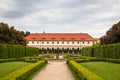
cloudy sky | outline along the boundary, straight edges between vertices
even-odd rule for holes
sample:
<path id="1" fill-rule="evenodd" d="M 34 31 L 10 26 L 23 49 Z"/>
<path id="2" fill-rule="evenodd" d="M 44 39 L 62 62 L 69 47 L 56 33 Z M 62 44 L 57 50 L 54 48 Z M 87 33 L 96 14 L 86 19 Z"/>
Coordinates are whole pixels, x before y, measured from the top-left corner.
<path id="1" fill-rule="evenodd" d="M 0 0 L 0 22 L 4 22 L 9 24 L 11 26 L 15 26 L 16 29 L 25 31 L 29 31 L 32 33 L 36 32 L 41 33 L 45 30 L 46 33 L 88 33 L 94 37 L 99 37 L 103 36 L 108 29 L 114 24 L 119 22 L 120 20 L 120 0 Z"/>

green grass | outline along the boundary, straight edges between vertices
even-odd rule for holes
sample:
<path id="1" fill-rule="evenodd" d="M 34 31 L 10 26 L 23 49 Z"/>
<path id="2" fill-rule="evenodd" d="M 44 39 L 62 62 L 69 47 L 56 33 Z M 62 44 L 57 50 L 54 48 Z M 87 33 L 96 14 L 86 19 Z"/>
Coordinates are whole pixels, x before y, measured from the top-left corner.
<path id="1" fill-rule="evenodd" d="M 120 64 L 111 63 L 105 62 L 86 62 L 84 63 L 80 63 L 80 64 L 91 71 L 95 73 L 101 77 L 105 80 L 120 80 Z"/>
<path id="2" fill-rule="evenodd" d="M 30 64 L 31 64 L 33 63 L 21 62 L 8 62 L 6 63 L 0 63 L 0 78 L 12 72 L 24 67 Z"/>

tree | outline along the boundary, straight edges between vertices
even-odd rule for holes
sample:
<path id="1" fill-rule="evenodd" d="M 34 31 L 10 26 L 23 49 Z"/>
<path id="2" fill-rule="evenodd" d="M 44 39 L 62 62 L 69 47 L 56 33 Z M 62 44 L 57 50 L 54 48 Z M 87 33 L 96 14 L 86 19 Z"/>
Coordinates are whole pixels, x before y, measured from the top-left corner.
<path id="1" fill-rule="evenodd" d="M 9 44 L 15 44 L 24 45 L 25 46 L 27 41 L 24 39 L 24 32 L 23 31 L 19 31 L 15 29 L 14 28 L 13 26 L 9 27 L 10 26 L 6 23 L 1 22 L 0 25 L 0 43 Z"/>
<path id="2" fill-rule="evenodd" d="M 113 25 L 112 28 L 109 29 L 106 33 L 106 35 L 100 38 L 100 42 L 102 45 L 107 44 L 111 44 L 120 43 L 120 22 L 118 22 L 118 23 Z"/>
<path id="3" fill-rule="evenodd" d="M 27 31 L 25 32 L 25 36 L 27 36 L 31 34 L 29 33 L 31 32 Z"/>

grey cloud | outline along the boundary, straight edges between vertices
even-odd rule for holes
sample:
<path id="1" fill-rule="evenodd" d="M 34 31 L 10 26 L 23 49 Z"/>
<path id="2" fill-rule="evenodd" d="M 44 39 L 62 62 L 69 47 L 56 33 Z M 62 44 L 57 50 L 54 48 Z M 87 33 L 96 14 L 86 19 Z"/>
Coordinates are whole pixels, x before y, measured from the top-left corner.
<path id="1" fill-rule="evenodd" d="M 28 29 L 29 30 L 32 32 L 38 32 L 42 31 L 43 27 L 49 32 L 87 32 L 94 35 L 95 36 L 99 36 L 103 34 L 110 26 L 116 22 L 117 23 L 120 19 L 120 15 L 119 17 L 120 11 L 120 0 L 9 0 L 9 2 L 7 4 L 7 0 L 0 1 L 2 2 L 5 1 L 4 4 L 6 3 L 6 5 L 1 6 L 0 7 L 1 10 L 0 11 L 1 12 L 0 17 L 1 15 L 0 20 L 4 19 L 13 25 L 19 28 L 19 29 L 26 30 Z M 12 4 L 10 5 L 6 7 L 6 6 L 8 4 Z M 25 27 L 26 25 L 31 27 Z M 24 25 L 25 29 L 23 27 Z M 9 9 L 7 8 L 10 7 Z M 16 23 L 13 23 L 14 22 Z M 22 24 L 19 24 L 20 23 Z"/>
<path id="2" fill-rule="evenodd" d="M 5 12 L 2 16 L 5 18 L 11 18 L 11 19 L 23 17 L 25 14 L 21 12 L 17 11 L 9 11 Z"/>

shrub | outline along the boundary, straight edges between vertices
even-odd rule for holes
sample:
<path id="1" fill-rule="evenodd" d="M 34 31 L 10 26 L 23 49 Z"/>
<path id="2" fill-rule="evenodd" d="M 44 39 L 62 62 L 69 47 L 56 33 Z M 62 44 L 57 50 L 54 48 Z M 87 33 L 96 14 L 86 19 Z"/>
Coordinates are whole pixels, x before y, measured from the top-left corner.
<path id="1" fill-rule="evenodd" d="M 13 72 L 0 79 L 1 80 L 27 80 L 27 77 L 35 71 L 39 69 L 41 67 L 47 63 L 44 61 L 39 61 L 35 63 L 27 66 L 23 68 Z"/>
<path id="2" fill-rule="evenodd" d="M 89 57 L 85 59 L 76 59 L 75 61 L 79 63 L 84 62 L 91 62 L 96 61 L 94 62 L 99 61 L 108 62 L 112 63 L 116 63 L 120 64 L 120 59 L 115 59 L 103 58 L 97 58 L 93 57 Z"/>
<path id="3" fill-rule="evenodd" d="M 91 47 L 87 47 L 82 49 L 81 51 L 81 55 L 84 56 L 96 57 L 101 58 L 109 58 L 116 59 L 120 59 L 120 44 L 111 44 L 109 45 L 103 45 L 97 46 L 93 47 L 95 46 Z"/>
<path id="4" fill-rule="evenodd" d="M 38 48 L 30 47 L 25 47 L 25 51 L 26 51 L 25 55 L 28 56 L 38 56 L 39 52 L 39 49 Z"/>
<path id="5" fill-rule="evenodd" d="M 8 62 L 17 61 L 24 61 L 24 59 L 22 58 L 12 58 L 8 59 L 0 59 L 0 63 Z"/>
<path id="6" fill-rule="evenodd" d="M 82 66 L 82 65 L 79 64 L 74 61 L 70 60 L 68 63 L 69 66 L 76 72 L 80 79 L 81 80 L 104 80 L 102 78 L 95 74 L 90 71 Z"/>
<path id="7" fill-rule="evenodd" d="M 19 58 L 23 57 L 28 56 L 38 55 L 39 53 L 39 49 L 38 48 L 28 47 L 23 46 L 19 45 L 15 45 L 5 44 L 0 44 L 0 59 L 14 58 Z"/>
<path id="8" fill-rule="evenodd" d="M 86 47 L 81 50 L 81 54 L 82 56 L 86 56 L 93 57 L 94 55 L 94 51 L 93 53 L 94 48 L 92 47 Z"/>

